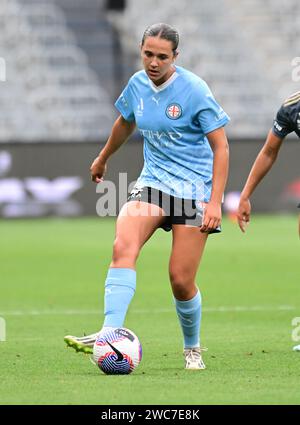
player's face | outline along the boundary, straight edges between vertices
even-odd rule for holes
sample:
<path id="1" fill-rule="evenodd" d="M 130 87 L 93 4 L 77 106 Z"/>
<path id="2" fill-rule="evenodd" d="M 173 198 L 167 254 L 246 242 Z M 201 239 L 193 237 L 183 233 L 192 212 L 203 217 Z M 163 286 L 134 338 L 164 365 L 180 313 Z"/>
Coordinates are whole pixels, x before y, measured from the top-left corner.
<path id="1" fill-rule="evenodd" d="M 141 48 L 141 54 L 144 68 L 148 76 L 153 82 L 157 86 L 163 83 L 172 75 L 175 70 L 173 64 L 176 58 L 177 54 L 174 54 L 172 47 L 172 42 L 158 37 L 150 37 L 150 36 L 145 39 L 144 44 Z"/>

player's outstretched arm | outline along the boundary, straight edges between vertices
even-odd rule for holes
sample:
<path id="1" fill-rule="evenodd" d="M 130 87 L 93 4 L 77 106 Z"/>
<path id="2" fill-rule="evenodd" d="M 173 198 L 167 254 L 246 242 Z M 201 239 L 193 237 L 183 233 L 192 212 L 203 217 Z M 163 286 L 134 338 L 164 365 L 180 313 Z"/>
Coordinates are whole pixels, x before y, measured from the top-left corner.
<path id="1" fill-rule="evenodd" d="M 229 151 L 227 139 L 225 131 L 223 127 L 222 127 L 207 134 L 207 137 L 214 154 L 213 169 L 211 198 L 204 211 L 203 223 L 200 229 L 201 232 L 209 232 L 221 225 L 222 216 L 221 209 L 221 205 L 228 174 L 229 158 Z"/>
<path id="2" fill-rule="evenodd" d="M 103 178 L 106 171 L 106 165 L 107 161 L 112 154 L 119 149 L 119 148 L 128 138 L 132 134 L 134 130 L 136 125 L 134 121 L 128 122 L 120 115 L 116 120 L 112 128 L 111 134 L 107 142 L 97 158 L 93 162 L 90 168 L 91 176 L 92 180 L 97 183 L 102 182 Z"/>
<path id="3" fill-rule="evenodd" d="M 283 140 L 283 139 L 276 135 L 270 130 L 265 143 L 263 147 L 259 153 L 253 165 L 246 182 L 241 194 L 238 210 L 238 214 L 237 216 L 240 229 L 245 232 L 247 224 L 249 223 L 250 219 L 251 210 L 250 197 L 259 183 L 271 168 L 276 159 Z"/>

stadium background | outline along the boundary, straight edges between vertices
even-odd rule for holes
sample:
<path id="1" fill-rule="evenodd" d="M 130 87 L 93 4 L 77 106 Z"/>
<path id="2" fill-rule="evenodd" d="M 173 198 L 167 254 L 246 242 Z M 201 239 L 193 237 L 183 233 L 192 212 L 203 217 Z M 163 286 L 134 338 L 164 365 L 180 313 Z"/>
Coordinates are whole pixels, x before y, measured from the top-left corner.
<path id="1" fill-rule="evenodd" d="M 104 396 L 87 364 L 67 353 L 61 354 L 63 333 L 93 331 L 102 307 L 102 284 L 111 253 L 114 221 L 96 216 L 96 204 L 100 196 L 90 179 L 89 166 L 106 141 L 116 114 L 114 102 L 130 76 L 140 68 L 139 44 L 146 25 L 165 21 L 178 28 L 181 38 L 177 63 L 193 71 L 207 81 L 217 99 L 232 119 L 226 129 L 230 145 L 230 173 L 226 195 L 240 191 L 253 161 L 264 141 L 277 110 L 285 97 L 299 89 L 300 73 L 299 43 L 300 33 L 300 0 L 174 0 L 170 1 L 146 0 L 0 0 L 0 168 L 1 286 L 0 315 L 7 320 L 7 342 L 1 345 L 3 364 L 1 403 L 80 403 L 215 402 L 278 403 L 300 402 L 292 362 L 285 352 L 291 349 L 291 320 L 299 310 L 299 297 L 294 296 L 299 276 L 296 266 L 299 255 L 296 206 L 300 197 L 299 142 L 293 134 L 284 141 L 278 160 L 253 197 L 253 212 L 267 214 L 266 218 L 257 216 L 247 240 L 225 221 L 225 235 L 209 246 L 204 266 L 203 288 L 207 311 L 206 334 L 213 355 L 207 362 L 220 362 L 204 380 L 207 391 L 200 397 L 188 393 L 191 383 L 197 383 L 195 378 L 181 377 L 187 390 L 170 395 L 172 383 L 149 357 L 139 373 L 144 374 L 149 363 L 154 382 L 146 376 L 148 391 L 141 382 L 132 393 L 124 381 L 105 381 L 107 390 Z M 165 259 L 169 251 L 169 236 L 161 233 L 145 248 L 140 267 L 143 271 L 144 291 L 134 301 L 135 308 L 155 310 L 154 295 L 160 280 L 167 278 Z M 170 304 L 170 293 L 161 292 L 162 311 L 150 315 L 154 321 L 150 334 L 149 325 L 129 315 L 129 325 L 143 336 L 146 360 L 154 346 L 161 347 L 161 331 L 169 346 L 180 340 L 176 319 Z M 119 173 L 127 173 L 128 184 L 136 179 L 142 166 L 142 140 L 136 132 L 110 161 L 106 180 L 115 182 L 119 189 Z M 237 359 L 232 347 L 239 341 L 248 362 L 256 348 L 260 354 L 250 369 Z M 15 362 L 22 365 L 22 374 L 12 367 L 15 341 L 23 341 Z M 167 358 L 157 353 L 158 362 L 173 376 Z M 84 376 L 91 391 L 76 392 Z M 159 313 L 169 328 L 160 328 Z M 263 358 L 266 352 L 271 352 L 267 368 Z M 67 383 L 56 392 L 61 378 Z M 177 354 L 169 354 L 176 366 Z M 253 343 L 249 349 L 247 342 L 246 333 Z M 261 340 L 266 342 L 267 349 L 261 349 Z M 233 353 L 229 361 L 223 353 Z M 114 394 L 117 387 L 124 395 Z M 223 312 L 221 324 L 217 312 Z M 260 375 L 260 386 L 256 381 L 256 374 Z M 215 268 L 216 255 L 220 269 Z M 47 331 L 47 344 L 42 335 Z M 214 389 L 208 376 L 213 376 Z M 273 369 L 280 366 L 274 377 Z M 10 373 L 4 364 L 10 364 Z"/>

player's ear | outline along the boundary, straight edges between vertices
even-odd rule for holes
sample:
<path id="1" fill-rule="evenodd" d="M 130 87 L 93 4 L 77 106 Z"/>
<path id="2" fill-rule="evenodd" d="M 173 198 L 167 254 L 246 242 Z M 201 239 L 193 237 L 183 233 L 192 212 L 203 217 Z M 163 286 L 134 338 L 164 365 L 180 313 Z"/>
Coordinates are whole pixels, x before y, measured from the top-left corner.
<path id="1" fill-rule="evenodd" d="M 174 53 L 173 58 L 174 62 L 176 60 L 179 54 L 179 51 L 176 50 Z"/>

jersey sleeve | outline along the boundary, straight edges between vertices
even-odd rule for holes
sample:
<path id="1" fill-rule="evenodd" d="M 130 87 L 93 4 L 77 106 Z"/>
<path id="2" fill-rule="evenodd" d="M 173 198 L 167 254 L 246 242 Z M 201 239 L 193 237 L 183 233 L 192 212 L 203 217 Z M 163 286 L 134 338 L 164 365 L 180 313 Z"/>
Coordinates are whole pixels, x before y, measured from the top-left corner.
<path id="1" fill-rule="evenodd" d="M 272 132 L 279 137 L 282 138 L 286 137 L 288 134 L 294 131 L 291 121 L 289 117 L 288 108 L 283 105 L 282 105 L 280 109 L 278 111 L 275 118 L 273 123 Z"/>
<path id="2" fill-rule="evenodd" d="M 135 120 L 133 104 L 132 85 L 131 79 L 130 79 L 127 85 L 115 103 L 115 106 L 121 114 L 125 120 L 131 122 Z"/>
<path id="3" fill-rule="evenodd" d="M 203 81 L 202 83 L 195 92 L 196 98 L 194 97 L 195 106 L 196 114 L 195 118 L 197 123 L 201 126 L 201 128 L 205 134 L 207 134 L 214 130 L 215 130 L 224 126 L 230 121 L 229 117 L 223 109 L 217 102 L 214 97 L 210 89 L 207 84 Z"/>

